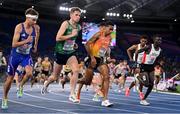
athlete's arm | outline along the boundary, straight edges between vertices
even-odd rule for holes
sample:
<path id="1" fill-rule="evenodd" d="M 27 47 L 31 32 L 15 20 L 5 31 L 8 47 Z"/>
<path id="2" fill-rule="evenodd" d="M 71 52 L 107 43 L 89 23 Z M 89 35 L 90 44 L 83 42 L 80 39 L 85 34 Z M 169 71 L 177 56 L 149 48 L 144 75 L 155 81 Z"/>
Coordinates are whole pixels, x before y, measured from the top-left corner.
<path id="1" fill-rule="evenodd" d="M 78 29 L 73 29 L 71 34 L 69 35 L 64 35 L 65 32 L 68 27 L 68 25 L 69 25 L 67 21 L 64 21 L 61 25 L 61 26 L 56 36 L 56 41 L 63 41 L 71 38 L 77 35 L 78 33 Z"/>
<path id="2" fill-rule="evenodd" d="M 85 45 L 86 50 L 87 52 L 90 56 L 91 58 L 93 56 L 91 52 L 92 45 L 93 45 L 98 38 L 99 38 L 100 34 L 98 31 L 97 33 L 92 36 L 93 37 L 89 39 Z"/>
<path id="3" fill-rule="evenodd" d="M 37 61 L 34 66 L 34 69 L 38 68 L 37 67 Z"/>
<path id="4" fill-rule="evenodd" d="M 135 54 L 140 53 L 145 51 L 146 52 L 151 49 L 151 46 L 150 45 L 146 45 L 146 46 L 142 48 L 135 52 L 137 53 Z"/>
<path id="5" fill-rule="evenodd" d="M 156 59 L 154 63 L 155 67 L 157 65 L 163 66 L 165 64 L 161 64 L 162 62 L 160 61 L 163 61 L 163 55 L 164 56 L 162 52 L 162 49 L 160 53 L 160 54 Z M 163 63 L 164 63 L 165 62 L 163 62 Z"/>
<path id="6" fill-rule="evenodd" d="M 32 37 L 31 36 L 27 36 L 29 37 L 25 40 L 19 42 L 20 34 L 22 29 L 21 24 L 18 24 L 15 29 L 13 37 L 12 46 L 13 47 L 18 47 L 23 45 L 29 42 L 32 42 Z"/>
<path id="7" fill-rule="evenodd" d="M 114 74 L 116 74 L 117 69 L 119 66 L 119 64 L 115 66 L 113 70 Z"/>
<path id="8" fill-rule="evenodd" d="M 3 63 L 2 64 L 3 66 L 7 66 L 6 58 L 4 56 L 2 59 Z"/>
<path id="9" fill-rule="evenodd" d="M 132 51 L 137 49 L 137 45 L 134 45 L 130 47 L 127 49 L 128 58 L 129 56 L 130 61 L 133 61 L 132 52 Z"/>
<path id="10" fill-rule="evenodd" d="M 50 65 L 49 68 L 50 66 L 50 71 L 52 71 L 53 67 L 52 69 L 52 65 L 50 61 Z"/>
<path id="11" fill-rule="evenodd" d="M 131 72 L 131 67 L 130 69 L 129 65 L 127 65 L 128 71 Z"/>
<path id="12" fill-rule="evenodd" d="M 115 64 L 116 60 L 111 58 L 111 49 L 109 48 L 106 55 L 107 57 L 107 62 L 114 62 Z"/>
<path id="13" fill-rule="evenodd" d="M 37 48 L 40 34 L 40 29 L 39 25 L 35 25 L 36 36 L 35 41 L 33 52 L 36 53 L 37 52 Z"/>

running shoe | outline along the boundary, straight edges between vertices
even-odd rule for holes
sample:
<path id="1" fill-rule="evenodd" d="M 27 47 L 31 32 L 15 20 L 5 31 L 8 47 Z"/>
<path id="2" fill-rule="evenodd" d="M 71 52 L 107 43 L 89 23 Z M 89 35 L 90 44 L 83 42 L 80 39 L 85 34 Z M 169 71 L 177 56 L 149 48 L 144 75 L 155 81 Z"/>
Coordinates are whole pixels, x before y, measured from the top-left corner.
<path id="1" fill-rule="evenodd" d="M 20 98 L 23 96 L 23 88 L 21 87 L 19 87 L 19 90 L 17 92 L 17 97 Z"/>
<path id="2" fill-rule="evenodd" d="M 147 106 L 151 104 L 149 103 L 145 100 L 141 100 L 140 103 L 142 105 L 144 105 Z"/>
<path id="3" fill-rule="evenodd" d="M 113 103 L 110 103 L 109 100 L 104 100 L 103 102 L 102 100 L 101 106 L 109 107 L 113 105 Z"/>
<path id="4" fill-rule="evenodd" d="M 96 102 L 99 102 L 100 100 L 99 95 L 97 94 L 95 94 L 92 100 Z"/>
<path id="5" fill-rule="evenodd" d="M 5 109 L 3 110 L 8 109 L 8 99 L 2 99 L 2 102 L 1 109 Z"/>
<path id="6" fill-rule="evenodd" d="M 74 103 L 80 103 L 80 100 L 77 99 L 75 95 L 70 95 L 69 98 L 69 100 L 73 102 Z"/>
<path id="7" fill-rule="evenodd" d="M 41 90 L 41 94 L 44 95 L 47 93 L 47 88 L 43 86 L 43 88 Z"/>

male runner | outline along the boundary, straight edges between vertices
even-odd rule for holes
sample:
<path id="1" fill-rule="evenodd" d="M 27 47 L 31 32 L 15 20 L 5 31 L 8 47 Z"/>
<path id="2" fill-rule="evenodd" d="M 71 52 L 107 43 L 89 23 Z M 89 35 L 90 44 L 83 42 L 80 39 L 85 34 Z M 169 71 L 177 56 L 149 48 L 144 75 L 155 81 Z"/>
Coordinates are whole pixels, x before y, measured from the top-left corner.
<path id="1" fill-rule="evenodd" d="M 4 88 L 3 95 L 2 104 L 1 108 L 3 109 L 7 109 L 8 107 L 8 93 L 11 87 L 11 84 L 13 80 L 15 73 L 16 70 L 19 64 L 20 64 L 23 66 L 25 66 L 25 70 L 26 74 L 24 75 L 22 80 L 19 85 L 19 89 L 17 93 L 18 98 L 19 97 L 22 97 L 23 93 L 23 86 L 25 83 L 29 78 L 30 77 L 32 77 L 33 63 L 31 56 L 31 51 L 36 52 L 37 48 L 37 42 L 39 38 L 36 36 L 37 30 L 38 32 L 36 25 L 35 25 L 38 18 L 39 14 L 35 9 L 31 8 L 30 8 L 26 10 L 25 14 L 26 18 L 25 22 L 21 23 L 16 26 L 13 38 L 12 45 L 12 49 L 8 64 L 7 73 L 7 78 L 4 84 Z"/>
<path id="2" fill-rule="evenodd" d="M 47 83 L 44 83 L 44 87 L 42 89 L 41 93 L 44 94 L 47 90 L 48 85 L 57 79 L 62 69 L 62 66 L 67 64 L 68 65 L 69 65 L 72 70 L 72 74 L 70 82 L 70 93 L 69 100 L 75 103 L 79 102 L 78 101 L 75 95 L 75 91 L 76 85 L 78 78 L 79 70 L 79 66 L 78 61 L 76 56 L 74 47 L 75 43 L 75 39 L 76 40 L 78 36 L 78 32 L 79 32 L 81 28 L 79 24 L 78 23 L 80 19 L 81 11 L 81 9 L 77 7 L 73 7 L 70 11 L 70 20 L 67 20 L 63 22 L 57 34 L 56 39 L 55 55 L 56 59 L 54 63 L 54 67 L 53 72 L 49 78 L 48 77 Z"/>

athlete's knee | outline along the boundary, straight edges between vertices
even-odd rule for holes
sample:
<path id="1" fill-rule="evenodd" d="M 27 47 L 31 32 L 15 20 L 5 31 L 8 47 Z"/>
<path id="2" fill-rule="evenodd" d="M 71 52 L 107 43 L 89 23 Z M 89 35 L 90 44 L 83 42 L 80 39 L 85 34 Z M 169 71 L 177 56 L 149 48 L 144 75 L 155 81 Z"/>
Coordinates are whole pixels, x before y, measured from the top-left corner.
<path id="1" fill-rule="evenodd" d="M 12 76 L 7 76 L 6 81 L 7 82 L 11 82 L 12 84 L 14 77 Z"/>
<path id="2" fill-rule="evenodd" d="M 73 70 L 72 68 L 72 73 L 77 75 L 78 73 L 79 75 L 79 70 L 80 72 L 79 68 L 74 68 Z"/>
<path id="3" fill-rule="evenodd" d="M 154 84 L 154 82 L 152 83 L 151 81 L 149 84 L 149 87 L 153 88 Z"/>
<path id="4" fill-rule="evenodd" d="M 59 76 L 53 73 L 48 79 L 48 80 L 53 81 L 57 80 L 58 77 Z"/>
<path id="5" fill-rule="evenodd" d="M 107 75 L 101 75 L 103 76 L 103 80 L 106 81 L 106 80 L 110 80 L 110 79 L 109 75 L 105 74 Z"/>
<path id="6" fill-rule="evenodd" d="M 31 77 L 33 76 L 32 71 L 28 71 L 27 73 L 26 71 L 26 76 Z"/>

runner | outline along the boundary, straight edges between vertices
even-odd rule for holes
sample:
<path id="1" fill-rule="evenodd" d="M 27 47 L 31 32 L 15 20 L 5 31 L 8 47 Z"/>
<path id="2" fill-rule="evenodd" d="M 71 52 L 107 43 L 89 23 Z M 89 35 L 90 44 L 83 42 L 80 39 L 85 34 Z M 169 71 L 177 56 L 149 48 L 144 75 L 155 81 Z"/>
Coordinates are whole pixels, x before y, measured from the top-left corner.
<path id="1" fill-rule="evenodd" d="M 108 99 L 109 83 L 110 82 L 109 77 L 109 71 L 108 67 L 106 63 L 104 63 L 104 57 L 106 56 L 106 52 L 108 51 L 110 44 L 111 40 L 111 36 L 110 35 L 113 30 L 113 24 L 110 22 L 106 22 L 104 27 L 103 28 L 103 29 L 98 32 L 87 42 L 86 46 L 85 46 L 88 53 L 90 57 L 89 60 L 89 65 L 87 69 L 86 70 L 84 79 L 81 80 L 80 83 L 81 84 L 78 90 L 77 96 L 79 100 L 80 98 L 80 92 L 83 85 L 83 84 L 90 85 L 92 81 L 93 75 L 93 70 L 96 69 L 99 71 L 103 78 L 102 79 L 102 88 L 104 95 L 103 100 L 101 104 L 102 106 L 106 106 L 106 107 L 114 105 L 112 104 L 114 103 L 110 103 Z"/>
<path id="2" fill-rule="evenodd" d="M 76 56 L 74 47 L 76 38 L 78 37 L 78 32 L 79 32 L 81 28 L 79 24 L 78 23 L 80 19 L 81 12 L 80 8 L 76 7 L 72 7 L 70 11 L 70 20 L 67 20 L 63 22 L 58 32 L 56 37 L 56 41 L 55 54 L 56 60 L 54 63 L 54 67 L 53 72 L 49 78 L 48 79 L 46 84 L 45 82 L 41 92 L 43 95 L 47 90 L 48 85 L 57 79 L 62 69 L 62 66 L 67 64 L 68 65 L 69 65 L 72 70 L 73 75 L 71 76 L 70 85 L 70 93 L 69 100 L 75 103 L 79 102 L 78 101 L 75 94 L 76 84 L 78 79 L 79 69 L 78 65 L 79 67 L 78 61 Z"/>
<path id="3" fill-rule="evenodd" d="M 42 62 L 42 76 L 44 79 L 45 82 L 48 78 L 52 69 L 52 66 L 50 60 L 49 62 L 49 57 L 45 57 L 43 61 Z"/>
<path id="4" fill-rule="evenodd" d="M 127 51 L 130 61 L 135 62 L 134 66 L 135 65 L 134 67 L 133 65 L 132 71 L 134 75 L 134 81 L 130 84 L 129 88 L 126 88 L 125 95 L 127 96 L 131 95 L 130 94 L 131 87 L 132 89 L 135 85 L 137 87 L 135 87 L 139 93 L 139 96 L 141 100 L 144 96 L 143 91 L 142 93 L 142 89 L 143 85 L 141 83 L 139 87 L 138 88 L 139 80 L 136 78 L 138 77 L 140 73 L 140 69 L 139 67 L 142 62 L 143 52 L 142 53 L 138 53 L 136 57 L 135 55 L 135 51 L 136 52 L 141 49 L 145 47 L 147 43 L 148 39 L 148 36 L 144 35 L 143 34 L 140 38 L 140 43 L 138 44 L 136 44 L 128 48 Z M 132 53 L 133 50 L 134 52 L 133 57 L 131 53 Z"/>
<path id="5" fill-rule="evenodd" d="M 8 93 L 11 87 L 11 84 L 13 80 L 15 73 L 16 70 L 19 64 L 20 64 L 23 66 L 25 66 L 25 70 L 26 74 L 24 75 L 22 80 L 19 85 L 19 89 L 17 93 L 18 98 L 19 97 L 22 97 L 23 93 L 23 87 L 26 81 L 31 77 L 32 77 L 33 63 L 31 56 L 31 51 L 34 51 L 34 53 L 37 49 L 37 39 L 36 34 L 38 30 L 33 26 L 35 25 L 39 15 L 37 11 L 35 9 L 31 8 L 30 8 L 26 10 L 25 14 L 26 18 L 25 22 L 21 23 L 16 26 L 13 38 L 12 45 L 12 49 L 8 64 L 7 73 L 7 78 L 4 84 L 4 89 L 2 103 L 1 109 L 8 109 Z"/>
<path id="6" fill-rule="evenodd" d="M 40 82 L 40 81 L 42 77 L 42 59 L 43 58 L 39 57 L 38 56 L 37 61 L 34 66 L 34 72 L 33 76 L 31 80 L 31 88 L 32 88 L 35 82 Z M 44 83 L 44 80 L 43 81 Z"/>
<path id="7" fill-rule="evenodd" d="M 151 92 L 153 88 L 154 84 L 154 66 L 156 66 L 160 62 L 162 55 L 162 51 L 160 47 L 161 41 L 162 43 L 162 38 L 156 35 L 156 36 L 153 37 L 153 41 L 154 43 L 150 45 L 148 45 L 143 48 L 137 51 L 136 55 L 142 52 L 144 52 L 142 59 L 142 63 L 140 67 L 141 71 L 141 73 L 138 79 L 139 79 L 140 83 L 141 83 L 145 86 L 148 87 L 148 88 L 144 97 L 140 102 L 140 104 L 145 105 L 149 105 L 151 104 L 146 101 L 146 100 L 148 96 Z"/>

